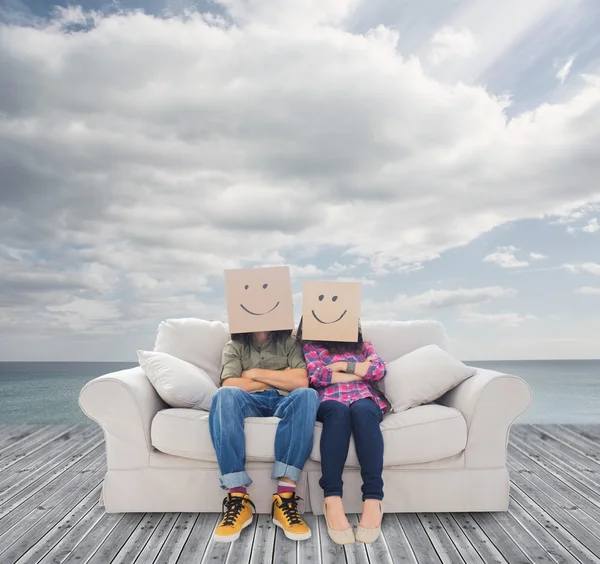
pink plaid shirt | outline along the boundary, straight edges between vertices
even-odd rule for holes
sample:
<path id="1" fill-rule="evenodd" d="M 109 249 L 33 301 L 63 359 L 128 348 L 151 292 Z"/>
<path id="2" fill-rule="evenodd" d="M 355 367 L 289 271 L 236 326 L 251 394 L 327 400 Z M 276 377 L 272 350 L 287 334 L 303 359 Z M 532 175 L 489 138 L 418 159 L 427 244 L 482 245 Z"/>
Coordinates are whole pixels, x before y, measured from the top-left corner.
<path id="1" fill-rule="evenodd" d="M 315 344 L 305 344 L 303 349 L 308 371 L 309 383 L 318 391 L 321 402 L 332 400 L 349 405 L 361 399 L 370 398 L 374 400 L 383 411 L 387 408 L 386 404 L 373 389 L 370 382 L 378 381 L 386 375 L 386 367 L 384 362 L 377 354 L 371 342 L 365 342 L 363 350 L 360 354 L 352 353 L 330 354 L 326 349 Z M 327 366 L 335 362 L 344 362 L 349 361 L 362 362 L 372 355 L 376 355 L 366 375 L 361 381 L 341 383 L 331 383 L 332 371 Z"/>

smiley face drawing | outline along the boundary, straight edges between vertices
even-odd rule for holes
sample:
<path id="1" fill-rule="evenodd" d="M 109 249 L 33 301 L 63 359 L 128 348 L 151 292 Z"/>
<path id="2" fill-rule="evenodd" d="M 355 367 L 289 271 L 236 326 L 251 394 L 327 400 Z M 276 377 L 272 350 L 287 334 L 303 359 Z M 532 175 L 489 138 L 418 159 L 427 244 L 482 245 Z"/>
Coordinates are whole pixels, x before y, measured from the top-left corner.
<path id="1" fill-rule="evenodd" d="M 303 316 L 303 339 L 319 341 L 335 341 L 354 342 L 358 336 L 358 330 L 362 284 L 360 282 L 310 281 L 304 283 L 302 312 Z"/>
<path id="2" fill-rule="evenodd" d="M 269 310 L 265 312 L 261 313 L 250 311 L 247 307 L 240 303 L 240 307 L 249 314 L 258 316 L 261 315 L 265 315 L 271 312 L 276 308 L 278 307 L 281 302 L 277 300 L 277 303 Z M 263 283 L 262 286 L 263 290 L 267 290 L 269 285 L 268 283 Z M 250 285 L 245 283 L 244 287 L 244 291 L 245 289 L 246 291 L 250 289 Z"/>
<path id="3" fill-rule="evenodd" d="M 226 300 L 230 333 L 242 333 L 294 329 L 294 320 L 290 271 L 288 266 L 244 269 L 233 269 L 224 271 Z"/>
<path id="4" fill-rule="evenodd" d="M 340 316 L 336 319 L 331 321 L 325 321 L 320 319 L 317 315 L 314 309 L 311 312 L 313 316 L 319 323 L 326 324 L 330 324 L 339 322 L 346 314 L 348 311 L 347 309 L 342 312 Z M 325 294 L 320 294 L 318 299 L 321 303 L 325 298 Z M 335 295 L 331 297 L 331 302 L 336 302 L 339 296 Z"/>

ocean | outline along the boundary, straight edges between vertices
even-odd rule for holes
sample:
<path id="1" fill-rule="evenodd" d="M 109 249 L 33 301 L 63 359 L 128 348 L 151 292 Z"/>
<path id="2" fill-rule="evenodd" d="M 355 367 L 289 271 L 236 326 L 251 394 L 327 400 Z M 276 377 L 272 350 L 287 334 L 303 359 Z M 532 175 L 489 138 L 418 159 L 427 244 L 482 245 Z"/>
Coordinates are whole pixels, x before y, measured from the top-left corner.
<path id="1" fill-rule="evenodd" d="M 0 362 L 0 424 L 71 424 L 92 422 L 81 412 L 77 402 L 78 394 L 85 383 L 102 374 L 136 366 L 136 363 L 94 362 Z M 487 368 L 521 376 L 531 387 L 533 395 L 532 404 L 523 416 L 518 419 L 517 423 L 600 423 L 600 360 L 542 360 L 538 361 L 465 361 L 469 365 Z"/>

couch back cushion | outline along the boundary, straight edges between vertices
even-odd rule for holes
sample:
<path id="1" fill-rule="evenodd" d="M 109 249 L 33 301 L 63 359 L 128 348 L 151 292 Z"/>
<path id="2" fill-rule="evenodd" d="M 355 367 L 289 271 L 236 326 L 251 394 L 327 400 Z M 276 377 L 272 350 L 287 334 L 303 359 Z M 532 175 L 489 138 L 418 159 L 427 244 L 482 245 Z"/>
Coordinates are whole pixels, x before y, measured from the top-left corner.
<path id="1" fill-rule="evenodd" d="M 192 364 L 204 370 L 218 386 L 222 351 L 230 337 L 228 325 L 220 321 L 210 321 L 194 318 L 181 318 L 179 319 L 167 319 L 159 324 L 154 351 L 167 353 Z"/>
<path id="2" fill-rule="evenodd" d="M 220 321 L 210 321 L 194 318 L 181 318 L 162 321 L 158 328 L 154 351 L 167 353 L 197 366 L 205 371 L 218 385 L 222 350 L 230 338 L 228 325 Z M 434 344 L 445 350 L 447 346 L 447 338 L 443 327 L 439 322 L 426 320 L 427 321 L 363 321 L 362 326 L 364 339 L 372 341 L 378 353 L 386 362 L 390 362 L 422 346 Z"/>
<path id="3" fill-rule="evenodd" d="M 434 344 L 447 351 L 448 346 L 446 333 L 443 327 L 439 322 L 428 320 L 414 320 L 412 321 L 365 321 L 361 323 L 364 339 L 372 342 L 377 352 L 385 362 L 390 362 L 406 354 L 426 345 Z"/>

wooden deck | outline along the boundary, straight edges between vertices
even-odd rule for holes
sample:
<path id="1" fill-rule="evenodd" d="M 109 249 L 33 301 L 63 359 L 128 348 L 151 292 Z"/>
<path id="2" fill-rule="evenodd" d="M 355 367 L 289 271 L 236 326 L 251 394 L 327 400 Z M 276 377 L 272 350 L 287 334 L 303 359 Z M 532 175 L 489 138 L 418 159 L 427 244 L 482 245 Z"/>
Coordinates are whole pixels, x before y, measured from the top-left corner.
<path id="1" fill-rule="evenodd" d="M 269 517 L 261 515 L 235 544 L 212 543 L 211 536 L 220 516 L 215 514 L 107 514 L 97 504 L 105 466 L 103 437 L 97 426 L 0 426 L 0 560 L 1 564 L 48 563 L 189 563 L 274 564 L 299 563 L 452 563 L 479 564 L 502 563 L 600 563 L 600 425 L 584 426 L 514 426 L 509 447 L 509 464 L 512 481 L 511 506 L 508 513 L 478 514 L 389 514 L 383 519 L 383 536 L 372 546 L 339 547 L 330 543 L 322 517 L 305 516 L 313 531 L 313 538 L 303 543 L 290 542 L 270 522 Z M 357 515 L 351 515 L 351 521 L 357 524 Z"/>

